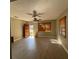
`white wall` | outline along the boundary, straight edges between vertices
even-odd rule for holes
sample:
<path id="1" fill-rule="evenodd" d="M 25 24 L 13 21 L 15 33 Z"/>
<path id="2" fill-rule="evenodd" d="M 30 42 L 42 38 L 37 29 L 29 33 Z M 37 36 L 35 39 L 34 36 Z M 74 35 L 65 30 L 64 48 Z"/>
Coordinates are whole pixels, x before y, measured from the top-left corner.
<path id="1" fill-rule="evenodd" d="M 68 37 L 67 39 L 68 35 L 68 31 L 67 33 L 68 29 L 67 31 L 68 27 L 68 11 L 66 9 L 60 16 L 57 20 L 57 35 L 58 33 L 57 37 L 59 41 L 61 41 L 62 44 L 66 51 L 68 50 Z M 59 19 L 65 16 L 66 16 L 66 38 L 60 35 L 59 32 Z"/>
<path id="2" fill-rule="evenodd" d="M 14 41 L 19 40 L 23 38 L 22 35 L 23 37 L 23 31 L 22 33 L 23 29 L 23 23 L 24 25 L 25 21 L 20 20 L 12 18 L 9 20 L 11 20 L 10 24 L 11 23 L 10 27 L 11 29 L 11 36 L 15 37 L 14 38 Z"/>

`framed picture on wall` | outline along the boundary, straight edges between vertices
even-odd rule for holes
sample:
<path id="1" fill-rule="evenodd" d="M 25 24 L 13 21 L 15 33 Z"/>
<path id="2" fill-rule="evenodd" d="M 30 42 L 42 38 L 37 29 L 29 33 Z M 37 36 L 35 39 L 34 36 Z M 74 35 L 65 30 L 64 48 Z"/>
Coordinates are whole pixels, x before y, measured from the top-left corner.
<path id="1" fill-rule="evenodd" d="M 66 16 L 62 17 L 59 21 L 59 29 L 60 35 L 64 36 L 65 38 L 66 36 Z"/>
<path id="2" fill-rule="evenodd" d="M 48 22 L 44 23 L 38 23 L 38 31 L 41 32 L 51 32 L 51 22 Z"/>

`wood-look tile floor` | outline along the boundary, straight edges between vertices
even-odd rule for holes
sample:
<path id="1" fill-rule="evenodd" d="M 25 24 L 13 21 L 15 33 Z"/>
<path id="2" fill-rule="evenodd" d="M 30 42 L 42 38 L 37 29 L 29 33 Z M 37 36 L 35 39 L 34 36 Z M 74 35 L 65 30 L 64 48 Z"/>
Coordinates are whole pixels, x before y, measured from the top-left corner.
<path id="1" fill-rule="evenodd" d="M 12 59 L 68 59 L 68 55 L 67 54 L 63 48 L 63 47 L 57 44 L 54 44 L 50 42 L 50 38 L 39 38 L 30 37 L 23 39 L 15 42 L 15 43 L 12 44 Z"/>

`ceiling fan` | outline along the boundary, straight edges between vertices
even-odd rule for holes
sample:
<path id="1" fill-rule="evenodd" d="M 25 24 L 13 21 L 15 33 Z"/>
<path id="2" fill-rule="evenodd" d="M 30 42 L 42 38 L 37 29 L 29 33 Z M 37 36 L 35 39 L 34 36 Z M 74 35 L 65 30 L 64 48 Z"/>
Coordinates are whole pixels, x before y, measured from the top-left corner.
<path id="1" fill-rule="evenodd" d="M 28 15 L 32 15 L 32 17 L 38 17 L 36 16 L 40 17 L 42 16 L 39 16 L 45 14 L 43 13 L 37 13 L 36 9 L 35 11 L 34 9 L 32 13 L 27 13 Z"/>
<path id="2" fill-rule="evenodd" d="M 32 16 L 34 20 L 32 21 L 38 21 L 42 19 L 38 19 L 35 17 L 42 17 L 39 15 L 43 15 L 45 13 L 37 13 L 36 9 L 35 11 L 34 9 L 32 13 L 27 13 L 27 14 Z"/>
<path id="3" fill-rule="evenodd" d="M 32 21 L 37 21 L 38 22 L 42 20 L 42 19 L 33 18 L 35 19 Z"/>

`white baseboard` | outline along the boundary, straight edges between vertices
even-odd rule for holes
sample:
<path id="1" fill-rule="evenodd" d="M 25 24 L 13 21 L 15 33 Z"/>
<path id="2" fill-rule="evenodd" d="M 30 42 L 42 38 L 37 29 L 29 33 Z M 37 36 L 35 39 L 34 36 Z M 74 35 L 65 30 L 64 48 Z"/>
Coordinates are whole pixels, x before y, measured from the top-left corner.
<path id="1" fill-rule="evenodd" d="M 15 42 L 21 39 L 14 39 L 14 43 Z"/>
<path id="2" fill-rule="evenodd" d="M 61 45 L 64 49 L 68 54 L 68 51 L 66 47 L 62 44 L 63 45 Z"/>

